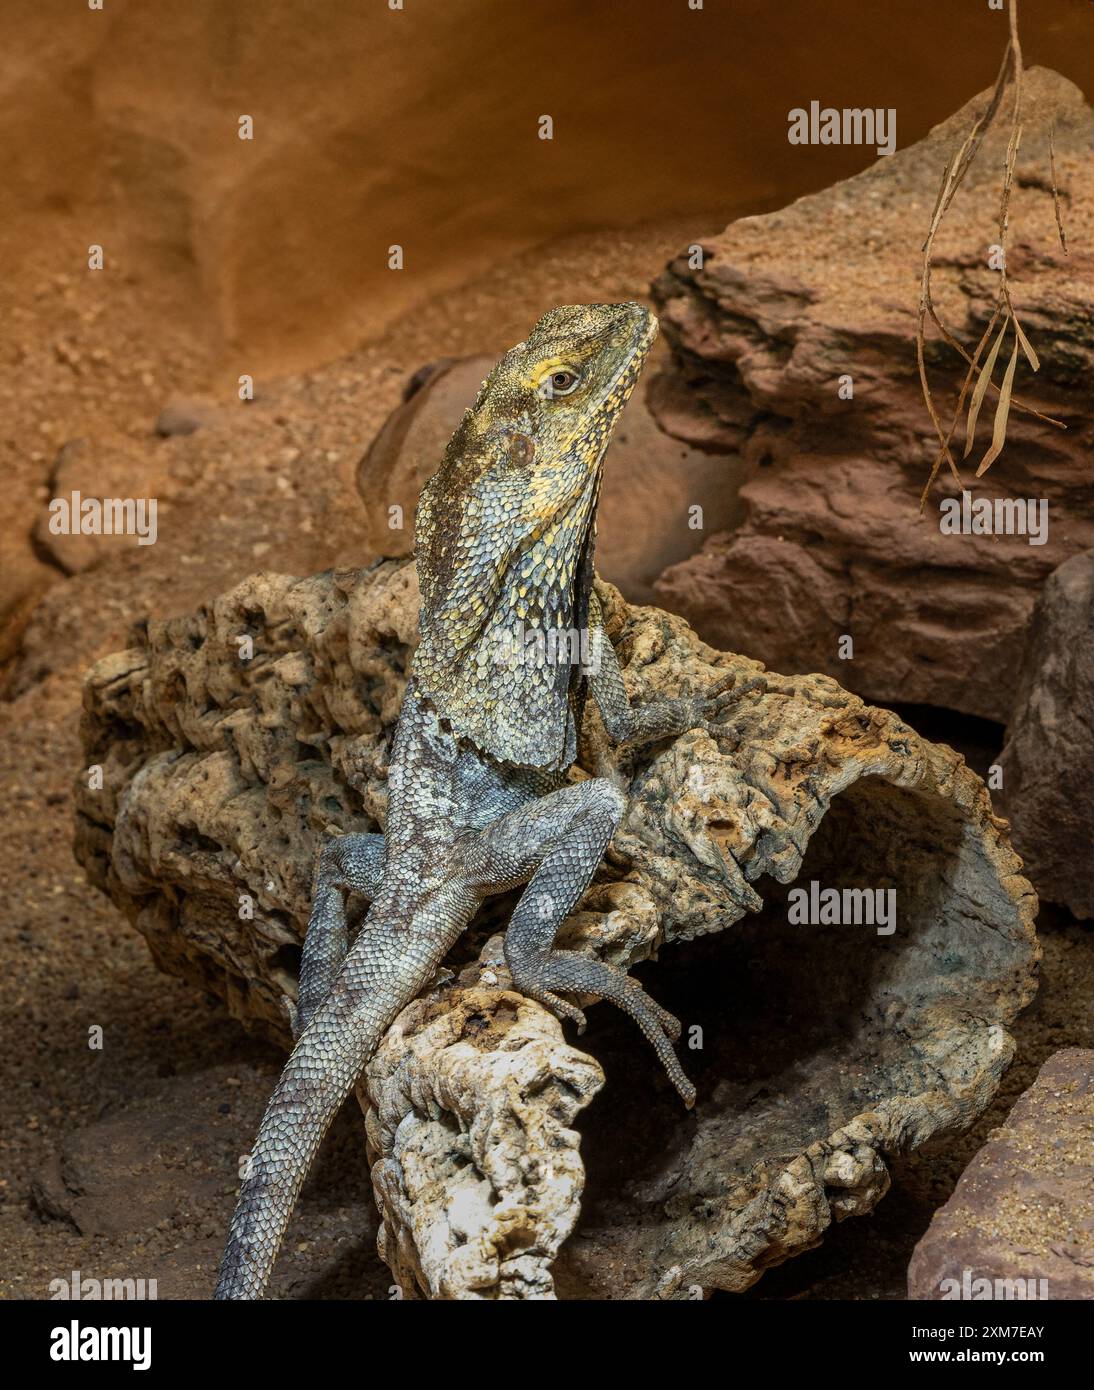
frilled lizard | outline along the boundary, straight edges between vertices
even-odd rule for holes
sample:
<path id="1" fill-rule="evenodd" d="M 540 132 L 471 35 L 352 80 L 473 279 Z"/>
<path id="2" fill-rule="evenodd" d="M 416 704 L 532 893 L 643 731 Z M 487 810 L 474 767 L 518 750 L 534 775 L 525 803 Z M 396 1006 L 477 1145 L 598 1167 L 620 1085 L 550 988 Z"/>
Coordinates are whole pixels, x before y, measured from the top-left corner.
<path id="1" fill-rule="evenodd" d="M 717 720 L 736 694 L 723 682 L 701 696 L 631 707 L 592 585 L 596 513 L 605 449 L 657 333 L 656 319 L 640 305 L 632 303 L 555 308 L 495 365 L 449 444 L 439 469 L 422 492 L 416 519 L 416 561 L 421 593 L 420 635 L 390 755 L 388 816 L 385 834 L 349 834 L 330 841 L 320 856 L 293 1029 L 297 1041 L 264 1115 L 234 1215 L 215 1295 L 222 1300 L 261 1296 L 306 1173 L 325 1133 L 395 1016 L 426 986 L 485 898 L 526 883 L 505 933 L 505 959 L 516 988 L 582 1029 L 583 1013 L 562 995 L 600 995 L 629 1013 L 652 1044 L 687 1107 L 696 1096 L 672 1049 L 681 1025 L 621 970 L 585 955 L 554 948 L 555 934 L 589 885 L 624 811 L 625 797 L 608 777 L 570 781 L 586 695 L 592 695 L 609 738 L 616 743 L 653 742 Z M 348 941 L 344 895 L 351 890 L 372 904 L 352 946 Z"/>

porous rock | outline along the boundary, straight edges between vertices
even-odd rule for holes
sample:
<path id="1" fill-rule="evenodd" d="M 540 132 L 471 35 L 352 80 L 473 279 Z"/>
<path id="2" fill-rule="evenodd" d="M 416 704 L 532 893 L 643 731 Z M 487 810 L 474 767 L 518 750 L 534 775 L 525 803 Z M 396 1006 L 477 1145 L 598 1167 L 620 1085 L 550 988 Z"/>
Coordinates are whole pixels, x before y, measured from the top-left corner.
<path id="1" fill-rule="evenodd" d="M 832 1221 L 869 1210 L 887 1189 L 886 1157 L 969 1125 L 989 1101 L 1014 1048 L 1007 1026 L 1034 991 L 1036 901 L 981 784 L 952 749 L 928 744 L 894 714 L 868 707 L 825 676 L 765 676 L 766 687 L 743 695 L 718 739 L 703 731 L 619 756 L 614 771 L 628 793 L 628 810 L 598 876 L 562 932 L 564 943 L 639 972 L 686 1024 L 681 1056 L 700 1089 L 697 1108 L 687 1115 L 634 1026 L 597 1007 L 581 1052 L 539 1006 L 512 993 L 498 944 L 507 900 L 492 900 L 450 958 L 446 975 L 399 1015 L 361 1081 L 385 1253 L 406 1292 L 435 1297 L 688 1297 L 713 1289 L 744 1290 L 768 1267 L 817 1243 Z M 288 1044 L 281 994 L 293 994 L 315 855 L 325 834 L 383 826 L 387 753 L 414 639 L 418 594 L 412 565 L 387 560 L 366 571 L 254 576 L 193 615 L 142 626 L 129 649 L 101 660 L 87 677 L 83 734 L 88 771 L 79 778 L 77 853 L 90 875 L 143 931 L 158 962 L 216 992 L 247 1026 Z M 679 617 L 627 605 L 604 583 L 600 599 L 634 699 L 695 692 L 731 672 L 740 684 L 761 674 L 756 663 L 706 647 Z M 789 920 L 787 896 L 796 879 L 847 889 L 895 890 L 897 929 L 888 936 L 867 925 L 798 927 Z M 605 743 L 589 719 L 577 776 L 607 771 Z M 611 1082 L 585 1110 L 600 1085 L 599 1047 Z"/>
<path id="2" fill-rule="evenodd" d="M 533 1299 L 553 1296 L 552 1262 L 577 1219 L 585 1176 L 572 1119 L 604 1083 L 601 1068 L 590 1056 L 565 1044 L 558 1021 L 533 1002 L 511 991 L 474 987 L 434 991 L 402 1011 L 369 1064 L 359 1094 L 365 1111 L 374 1189 L 383 1221 L 378 1246 L 405 1294 L 423 1290 L 431 1297 Z"/>

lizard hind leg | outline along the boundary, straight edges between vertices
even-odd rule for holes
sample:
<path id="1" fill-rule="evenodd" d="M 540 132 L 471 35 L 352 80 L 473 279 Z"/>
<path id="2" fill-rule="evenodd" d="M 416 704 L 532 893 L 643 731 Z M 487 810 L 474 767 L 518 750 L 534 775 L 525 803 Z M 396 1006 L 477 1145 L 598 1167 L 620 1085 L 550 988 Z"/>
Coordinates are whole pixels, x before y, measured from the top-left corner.
<path id="1" fill-rule="evenodd" d="M 500 818 L 483 831 L 479 846 L 485 857 L 478 873 L 494 891 L 526 881 L 527 885 L 515 909 L 505 935 L 505 957 L 516 988 L 557 1014 L 584 1027 L 583 1013 L 558 995 L 594 994 L 615 1004 L 635 1020 L 653 1047 L 688 1109 L 695 1103 L 695 1089 L 685 1075 L 671 1044 L 680 1036 L 680 1024 L 620 968 L 579 953 L 553 947 L 559 927 L 588 887 L 621 817 L 625 803 L 623 796 L 607 779 L 591 779 L 548 794 Z"/>
<path id="2" fill-rule="evenodd" d="M 371 902 L 377 894 L 384 863 L 384 838 L 381 833 L 343 835 L 328 841 L 321 852 L 313 890 L 313 903 L 302 953 L 297 1004 L 294 1008 L 286 996 L 294 1040 L 298 1040 L 319 1006 L 328 994 L 349 950 L 344 893 L 349 889 Z"/>

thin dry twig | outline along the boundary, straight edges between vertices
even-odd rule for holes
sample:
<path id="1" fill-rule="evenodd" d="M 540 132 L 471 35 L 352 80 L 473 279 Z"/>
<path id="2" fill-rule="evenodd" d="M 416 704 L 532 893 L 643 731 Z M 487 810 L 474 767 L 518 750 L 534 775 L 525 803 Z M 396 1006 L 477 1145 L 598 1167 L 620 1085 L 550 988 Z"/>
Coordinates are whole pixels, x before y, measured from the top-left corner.
<path id="1" fill-rule="evenodd" d="M 1050 128 L 1049 147 L 1051 183 L 1054 203 L 1054 211 L 1061 247 L 1065 255 L 1070 255 L 1065 230 L 1062 222 L 1058 184 L 1055 161 L 1054 139 L 1055 135 L 1055 121 Z"/>
<path id="2" fill-rule="evenodd" d="M 1010 408 L 1013 383 L 1019 352 L 1019 341 L 1016 335 L 1011 355 L 1000 391 L 1000 398 L 994 421 L 992 442 L 976 472 L 977 477 L 982 476 L 1002 450 L 1005 443 L 1007 422 Z"/>
<path id="3" fill-rule="evenodd" d="M 997 305 L 976 349 L 973 357 L 969 359 L 969 364 L 950 424 L 943 443 L 944 448 L 948 446 L 961 415 L 968 390 L 973 378 L 976 363 L 998 320 L 1000 310 Z M 920 510 L 922 514 L 929 494 L 945 456 L 944 452 L 940 451 L 936 458 L 920 499 Z"/>

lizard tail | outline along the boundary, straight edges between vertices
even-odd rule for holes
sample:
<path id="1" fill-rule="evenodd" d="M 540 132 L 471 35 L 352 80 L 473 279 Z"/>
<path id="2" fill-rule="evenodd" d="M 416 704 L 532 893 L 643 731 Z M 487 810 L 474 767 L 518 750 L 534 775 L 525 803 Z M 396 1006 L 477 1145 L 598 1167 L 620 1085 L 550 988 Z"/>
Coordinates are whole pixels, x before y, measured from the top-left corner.
<path id="1" fill-rule="evenodd" d="M 329 997 L 301 1036 L 285 1066 L 267 1107 L 242 1183 L 218 1277 L 215 1300 L 260 1299 L 267 1284 L 302 1184 L 325 1134 L 382 1036 L 391 1018 L 370 1010 L 352 1012 L 344 995 L 339 1001 Z"/>

